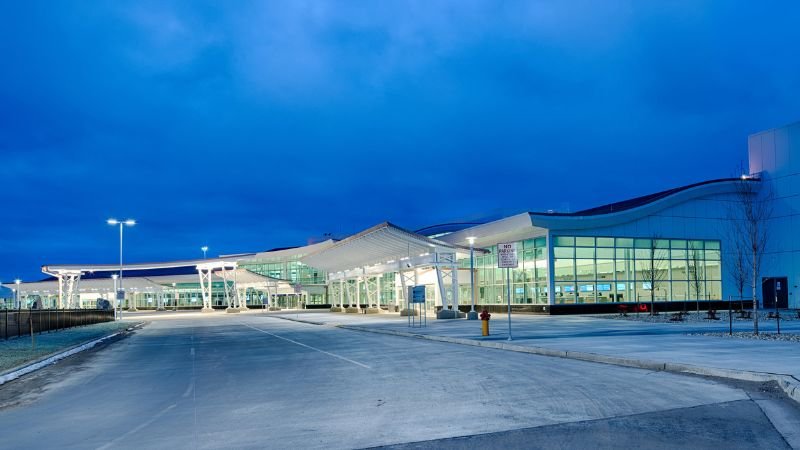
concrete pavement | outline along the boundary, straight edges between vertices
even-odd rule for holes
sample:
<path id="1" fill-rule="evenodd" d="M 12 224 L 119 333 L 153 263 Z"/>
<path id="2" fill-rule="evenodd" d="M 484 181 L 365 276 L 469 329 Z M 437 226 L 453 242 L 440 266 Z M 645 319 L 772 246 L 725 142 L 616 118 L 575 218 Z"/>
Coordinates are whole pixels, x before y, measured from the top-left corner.
<path id="1" fill-rule="evenodd" d="M 705 379 L 658 372 L 407 339 L 279 320 L 267 315 L 250 313 L 241 315 L 155 316 L 149 325 L 123 340 L 49 368 L 0 388 L 0 431 L 8 448 L 60 447 L 67 448 L 352 448 L 397 444 L 602 420 L 654 416 L 654 424 L 662 423 L 664 417 L 694 408 L 729 405 L 752 419 L 748 422 L 723 424 L 740 434 L 740 440 L 727 446 L 783 448 L 787 445 L 763 414 L 759 415 L 745 391 Z M 653 431 L 669 437 L 670 430 Z"/>
<path id="2" fill-rule="evenodd" d="M 800 381 L 800 349 L 797 343 L 687 335 L 707 331 L 727 331 L 729 325 L 718 321 L 703 323 L 645 323 L 601 318 L 596 316 L 549 316 L 513 315 L 512 320 L 513 344 L 563 351 L 584 352 L 635 359 L 641 359 L 724 369 L 791 375 Z M 489 342 L 507 342 L 508 334 L 506 315 L 494 314 L 490 323 L 492 336 L 480 337 L 480 321 L 429 320 L 426 328 L 409 328 L 405 319 L 396 315 L 364 316 L 316 312 L 299 315 L 285 314 L 287 318 L 298 317 L 324 323 L 366 327 L 378 330 L 391 330 L 425 335 L 442 336 Z M 800 333 L 800 321 L 786 322 L 781 325 L 782 333 Z M 751 329 L 752 322 L 736 321 L 733 328 L 740 331 Z M 775 332 L 775 321 L 760 324 L 762 332 Z"/>

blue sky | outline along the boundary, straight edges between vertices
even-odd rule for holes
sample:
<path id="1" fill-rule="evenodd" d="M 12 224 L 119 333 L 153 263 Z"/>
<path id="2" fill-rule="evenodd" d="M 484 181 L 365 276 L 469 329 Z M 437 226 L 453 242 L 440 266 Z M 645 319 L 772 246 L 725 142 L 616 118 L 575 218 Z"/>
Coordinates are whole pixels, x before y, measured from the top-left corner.
<path id="1" fill-rule="evenodd" d="M 212 255 L 302 244 L 325 233 L 343 236 L 387 219 L 407 228 L 535 210 L 575 210 L 706 179 L 731 175 L 746 156 L 746 135 L 800 119 L 800 60 L 798 54 L 800 7 L 796 2 L 667 1 L 424 1 L 177 2 L 173 1 L 3 2 L 0 7 L 0 149 L 4 197 L 0 236 L 0 280 L 40 278 L 39 265 L 50 263 L 116 261 L 117 235 L 104 219 L 134 217 L 141 223 L 126 234 L 126 256 L 129 262 L 201 257 L 200 245 L 210 245 Z"/>

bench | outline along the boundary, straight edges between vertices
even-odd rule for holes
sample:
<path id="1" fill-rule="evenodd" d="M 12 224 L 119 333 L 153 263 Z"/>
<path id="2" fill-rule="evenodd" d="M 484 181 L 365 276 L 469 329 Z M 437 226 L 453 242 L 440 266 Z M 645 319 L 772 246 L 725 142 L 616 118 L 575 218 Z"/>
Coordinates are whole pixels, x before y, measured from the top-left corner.
<path id="1" fill-rule="evenodd" d="M 626 305 L 618 305 L 618 309 L 619 315 L 623 316 L 627 316 L 628 308 L 628 306 Z"/>
<path id="2" fill-rule="evenodd" d="M 768 314 L 767 319 L 773 319 L 780 320 L 780 313 L 778 312 L 770 311 Z"/>
<path id="3" fill-rule="evenodd" d="M 720 320 L 720 319 L 716 314 L 716 310 L 711 309 L 709 310 L 708 310 L 705 318 L 703 319 L 708 320 Z"/>
<path id="4" fill-rule="evenodd" d="M 670 318 L 669 321 L 676 322 L 685 320 L 684 319 L 684 314 L 681 312 L 677 312 L 679 313 L 673 313 Z"/>
<path id="5" fill-rule="evenodd" d="M 738 316 L 736 317 L 739 319 L 752 319 L 752 311 L 749 311 L 741 310 L 737 312 Z"/>

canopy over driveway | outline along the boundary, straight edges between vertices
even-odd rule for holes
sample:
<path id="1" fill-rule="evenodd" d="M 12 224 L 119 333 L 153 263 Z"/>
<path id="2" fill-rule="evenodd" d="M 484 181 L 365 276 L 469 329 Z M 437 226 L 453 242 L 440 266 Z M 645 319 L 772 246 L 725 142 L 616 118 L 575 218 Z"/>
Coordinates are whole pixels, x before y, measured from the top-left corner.
<path id="1" fill-rule="evenodd" d="M 331 291 L 338 295 L 339 308 L 343 307 L 345 299 L 349 305 L 348 312 L 358 312 L 361 302 L 361 283 L 366 284 L 367 304 L 376 308 L 380 305 L 381 285 L 381 276 L 387 273 L 395 273 L 399 283 L 394 283 L 399 288 L 395 298 L 407 304 L 407 284 L 418 285 L 419 269 L 435 269 L 436 283 L 443 310 L 449 309 L 456 310 L 458 306 L 457 260 L 459 256 L 466 257 L 470 255 L 470 248 L 452 244 L 415 233 L 388 222 L 384 222 L 338 242 L 327 248 L 301 258 L 302 263 L 326 271 L 331 302 L 336 305 L 337 295 L 331 296 Z M 446 288 L 446 281 L 451 292 L 449 303 Z M 486 252 L 482 249 L 473 249 L 481 254 Z"/>

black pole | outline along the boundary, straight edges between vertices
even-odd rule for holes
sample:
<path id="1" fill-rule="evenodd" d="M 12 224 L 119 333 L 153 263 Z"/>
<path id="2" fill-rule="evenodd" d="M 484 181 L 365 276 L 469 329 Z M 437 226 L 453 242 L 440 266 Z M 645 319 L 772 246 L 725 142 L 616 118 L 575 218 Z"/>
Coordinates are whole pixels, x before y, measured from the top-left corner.
<path id="1" fill-rule="evenodd" d="M 780 335 L 780 318 L 778 308 L 778 297 L 777 282 L 777 278 L 774 278 L 775 304 L 775 312 L 777 328 L 777 334 Z"/>
<path id="2" fill-rule="evenodd" d="M 731 297 L 729 294 L 729 335 L 732 335 L 732 312 L 731 301 Z"/>

